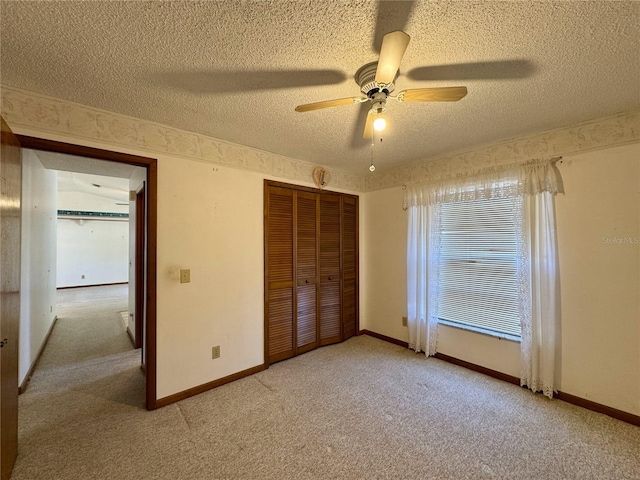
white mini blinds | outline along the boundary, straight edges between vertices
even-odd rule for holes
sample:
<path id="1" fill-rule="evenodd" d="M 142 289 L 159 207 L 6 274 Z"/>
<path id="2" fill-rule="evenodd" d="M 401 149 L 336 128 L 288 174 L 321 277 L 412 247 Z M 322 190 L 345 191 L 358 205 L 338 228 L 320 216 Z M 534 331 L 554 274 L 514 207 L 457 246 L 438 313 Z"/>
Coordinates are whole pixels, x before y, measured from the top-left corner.
<path id="1" fill-rule="evenodd" d="M 440 234 L 437 257 L 439 278 L 439 297 L 437 317 L 439 322 L 501 336 L 520 338 L 521 332 L 519 309 L 518 274 L 518 258 L 522 213 L 522 197 L 512 197 L 466 202 L 442 203 L 431 207 L 440 210 L 437 214 Z"/>

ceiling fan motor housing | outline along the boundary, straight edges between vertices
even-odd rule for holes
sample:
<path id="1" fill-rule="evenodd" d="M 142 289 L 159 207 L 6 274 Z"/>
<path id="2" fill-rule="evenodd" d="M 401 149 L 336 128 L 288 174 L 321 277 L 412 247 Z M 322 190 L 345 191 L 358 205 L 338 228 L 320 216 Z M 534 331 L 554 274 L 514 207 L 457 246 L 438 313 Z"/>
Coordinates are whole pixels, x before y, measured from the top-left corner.
<path id="1" fill-rule="evenodd" d="M 388 94 L 386 93 L 386 89 L 382 91 L 377 91 L 371 95 L 372 103 L 371 111 L 377 114 L 380 114 L 386 111 L 386 102 Z"/>
<path id="2" fill-rule="evenodd" d="M 387 95 L 395 89 L 394 83 L 382 85 L 377 83 L 375 80 L 378 62 L 372 62 L 361 67 L 354 76 L 354 79 L 359 86 L 362 92 L 370 98 L 373 99 L 373 95 L 377 92 L 386 92 Z"/>
<path id="3" fill-rule="evenodd" d="M 372 106 L 371 111 L 378 114 L 383 113 L 386 109 L 386 101 L 388 96 L 395 88 L 393 83 L 383 85 L 376 82 L 375 80 L 378 62 L 372 62 L 361 67 L 356 73 L 354 77 L 355 81 L 359 85 L 361 90 L 372 102 Z"/>

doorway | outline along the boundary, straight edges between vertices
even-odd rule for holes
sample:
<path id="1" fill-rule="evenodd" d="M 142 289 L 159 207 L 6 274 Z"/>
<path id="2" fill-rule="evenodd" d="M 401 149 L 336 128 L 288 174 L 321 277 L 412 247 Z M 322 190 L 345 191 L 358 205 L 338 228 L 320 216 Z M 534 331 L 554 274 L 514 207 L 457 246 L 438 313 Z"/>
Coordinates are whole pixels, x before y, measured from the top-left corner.
<path id="1" fill-rule="evenodd" d="M 138 248 L 137 241 L 135 272 L 145 272 L 134 281 L 136 287 L 135 296 L 136 300 L 143 299 L 142 305 L 136 304 L 136 308 L 143 310 L 145 322 L 136 321 L 136 337 L 144 346 L 142 357 L 142 365 L 145 372 L 145 405 L 148 410 L 157 409 L 156 396 L 156 360 L 155 356 L 156 336 L 156 265 L 157 209 L 157 160 L 148 158 L 59 142 L 18 135 L 17 136 L 22 148 L 45 152 L 52 152 L 99 160 L 105 160 L 121 164 L 142 167 L 146 173 L 146 180 L 142 182 L 143 188 L 137 190 L 135 198 L 140 191 L 145 197 L 142 207 L 146 211 L 140 211 L 146 219 L 146 224 L 142 224 L 142 229 L 144 233 L 138 232 L 137 238 L 142 237 L 146 240 Z M 141 226 L 140 221 L 135 224 Z M 139 329 L 141 335 L 137 335 Z"/>

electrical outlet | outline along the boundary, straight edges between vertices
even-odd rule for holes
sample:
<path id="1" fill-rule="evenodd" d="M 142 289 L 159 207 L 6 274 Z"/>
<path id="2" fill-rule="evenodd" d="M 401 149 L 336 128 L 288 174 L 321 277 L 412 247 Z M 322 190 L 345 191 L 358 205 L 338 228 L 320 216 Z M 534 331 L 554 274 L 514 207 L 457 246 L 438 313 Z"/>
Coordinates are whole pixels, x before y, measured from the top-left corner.
<path id="1" fill-rule="evenodd" d="M 180 269 L 180 283 L 190 283 L 190 270 L 188 269 Z"/>
<path id="2" fill-rule="evenodd" d="M 212 359 L 216 359 L 220 357 L 220 346 L 216 346 L 212 347 Z"/>
<path id="3" fill-rule="evenodd" d="M 406 316 L 403 316 L 402 319 L 402 326 L 408 326 L 408 320 Z"/>

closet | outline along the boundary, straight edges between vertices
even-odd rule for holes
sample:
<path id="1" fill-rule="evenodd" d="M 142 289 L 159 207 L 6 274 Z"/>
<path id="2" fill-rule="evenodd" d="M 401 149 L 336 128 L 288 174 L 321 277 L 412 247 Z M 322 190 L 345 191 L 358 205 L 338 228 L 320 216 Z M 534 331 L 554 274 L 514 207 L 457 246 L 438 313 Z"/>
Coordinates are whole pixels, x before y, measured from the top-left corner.
<path id="1" fill-rule="evenodd" d="M 265 180 L 264 189 L 265 315 L 265 361 L 267 365 L 308 351 L 318 347 L 342 341 L 356 334 L 358 329 L 358 197 Z"/>

